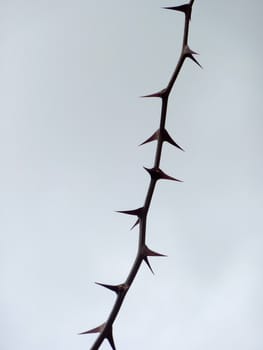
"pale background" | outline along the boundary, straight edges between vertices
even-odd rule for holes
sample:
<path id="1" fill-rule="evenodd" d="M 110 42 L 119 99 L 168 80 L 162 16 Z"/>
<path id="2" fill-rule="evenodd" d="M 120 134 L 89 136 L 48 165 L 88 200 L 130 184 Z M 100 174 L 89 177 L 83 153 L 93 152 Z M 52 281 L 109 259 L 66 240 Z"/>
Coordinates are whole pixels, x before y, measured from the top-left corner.
<path id="1" fill-rule="evenodd" d="M 78 332 L 93 328 L 104 322 L 113 304 L 115 295 L 92 282 L 119 283 L 125 279 L 136 254 L 138 230 L 128 231 L 134 221 L 129 217 L 114 213 L 115 210 L 133 209 L 143 204 L 150 177 L 141 167 L 153 165 L 155 143 L 136 147 L 158 128 L 161 101 L 152 99 L 146 100 L 137 97 L 165 87 L 177 62 L 182 42 L 183 15 L 160 7 L 182 4 L 174 1 L 156 1 L 12 0 L 0 0 L 0 158 L 1 162 L 0 181 L 0 277 L 1 329 L 0 348 L 4 350 L 76 350 L 89 349 L 96 336 L 76 336 Z M 189 60 L 185 63 L 169 102 L 167 128 L 176 141 L 186 149 L 185 154 L 167 144 L 163 148 L 162 169 L 172 176 L 182 179 L 185 183 L 159 182 L 154 197 L 149 215 L 147 241 L 150 248 L 167 254 L 169 258 L 151 258 L 155 276 L 143 265 L 114 325 L 114 332 L 117 349 L 244 350 L 263 350 L 263 258 L 262 254 L 263 162 L 262 82 L 263 78 L 262 21 L 262 0 L 240 1 L 196 0 L 193 10 L 189 41 L 191 48 L 199 52 L 198 59 L 205 69 L 200 69 Z M 104 342 L 101 349 L 109 349 L 108 343 Z"/>

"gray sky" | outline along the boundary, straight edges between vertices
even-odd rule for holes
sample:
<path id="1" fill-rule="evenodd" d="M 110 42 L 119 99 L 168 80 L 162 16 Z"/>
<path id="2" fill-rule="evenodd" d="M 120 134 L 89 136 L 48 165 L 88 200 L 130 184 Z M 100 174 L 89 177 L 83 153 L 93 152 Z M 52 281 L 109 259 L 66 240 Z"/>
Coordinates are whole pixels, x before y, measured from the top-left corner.
<path id="1" fill-rule="evenodd" d="M 119 283 L 125 279 L 136 254 L 138 231 L 128 231 L 134 220 L 113 211 L 135 208 L 143 204 L 149 179 L 142 167 L 153 165 L 155 144 L 136 147 L 159 127 L 160 100 L 139 99 L 138 96 L 157 91 L 166 86 L 178 59 L 182 41 L 183 15 L 160 9 L 180 3 L 169 1 L 117 1 L 51 0 L 0 0 L 0 143 L 1 170 L 0 175 L 0 257 L 1 350 L 88 349 L 94 341 L 94 336 L 76 336 L 78 332 L 92 328 L 104 322 L 114 302 L 114 295 L 92 282 Z M 148 222 L 148 246 L 169 256 L 164 259 L 151 259 L 155 277 L 143 265 L 127 297 L 113 328 L 117 349 L 231 350 L 261 350 L 263 346 L 262 210 L 263 206 L 262 111 L 263 52 L 262 47 L 262 1 L 222 1 L 196 0 L 190 30 L 190 47 L 200 53 L 198 59 L 205 69 L 200 69 L 189 60 L 185 63 L 169 101 L 167 129 L 187 152 L 181 152 L 167 145 L 163 148 L 162 169 L 172 176 L 182 179 L 184 183 L 160 182 L 154 195 Z M 101 349 L 110 349 L 105 341 Z"/>

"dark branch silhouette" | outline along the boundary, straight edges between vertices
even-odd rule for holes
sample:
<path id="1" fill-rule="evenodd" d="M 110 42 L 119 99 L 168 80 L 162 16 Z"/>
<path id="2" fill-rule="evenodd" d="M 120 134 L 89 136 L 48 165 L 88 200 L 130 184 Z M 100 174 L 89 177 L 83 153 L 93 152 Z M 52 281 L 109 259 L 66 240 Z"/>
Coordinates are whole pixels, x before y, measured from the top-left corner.
<path id="1" fill-rule="evenodd" d="M 125 281 L 118 285 L 110 285 L 96 282 L 97 284 L 110 290 L 116 293 L 116 299 L 111 311 L 105 323 L 97 327 L 78 334 L 87 334 L 98 333 L 98 337 L 92 345 L 91 350 L 97 350 L 105 339 L 108 340 L 113 350 L 116 350 L 112 330 L 113 324 L 119 312 L 125 297 L 143 261 L 144 261 L 152 272 L 153 271 L 149 261 L 149 257 L 164 257 L 165 255 L 156 252 L 148 248 L 146 244 L 146 230 L 147 216 L 157 181 L 162 179 L 182 182 L 182 181 L 168 175 L 160 169 L 160 165 L 163 142 L 167 142 L 179 149 L 184 150 L 174 141 L 165 128 L 168 102 L 169 96 L 180 71 L 186 58 L 190 59 L 200 67 L 202 67 L 195 57 L 197 53 L 190 49 L 188 43 L 189 28 L 194 0 L 190 0 L 189 3 L 173 7 L 163 7 L 166 9 L 182 12 L 185 17 L 182 49 L 176 66 L 174 72 L 165 88 L 157 92 L 143 96 L 149 98 L 153 97 L 161 98 L 161 112 L 159 129 L 151 136 L 144 141 L 141 145 L 154 141 L 157 141 L 154 164 L 153 168 L 143 168 L 150 174 L 150 181 L 143 206 L 132 210 L 122 210 L 117 212 L 119 213 L 136 216 L 137 220 L 131 229 L 139 225 L 139 233 L 137 254 L 129 273 Z"/>

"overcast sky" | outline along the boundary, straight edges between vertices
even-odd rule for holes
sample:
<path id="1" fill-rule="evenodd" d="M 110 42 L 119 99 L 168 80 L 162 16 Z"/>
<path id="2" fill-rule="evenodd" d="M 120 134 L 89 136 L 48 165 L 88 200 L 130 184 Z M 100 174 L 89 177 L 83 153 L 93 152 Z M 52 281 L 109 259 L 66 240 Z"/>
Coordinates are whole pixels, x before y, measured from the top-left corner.
<path id="1" fill-rule="evenodd" d="M 0 277 L 1 331 L 0 348 L 4 350 L 82 350 L 91 348 L 95 335 L 77 337 L 77 333 L 97 326 L 104 322 L 114 302 L 114 294 L 94 284 L 95 281 L 116 284 L 124 281 L 136 254 L 138 230 L 129 230 L 134 221 L 130 217 L 116 214 L 115 210 L 133 209 L 143 204 L 150 178 L 142 167 L 153 166 L 155 143 L 136 147 L 158 128 L 161 104 L 158 99 L 140 99 L 139 96 L 157 91 L 167 85 L 178 59 L 181 47 L 184 18 L 182 14 L 161 9 L 161 7 L 182 4 L 174 1 L 157 1 L 11 0 L 0 0 L 0 192 Z M 161 165 L 165 172 L 185 182 L 179 183 L 160 181 L 154 194 L 148 222 L 147 243 L 151 249 L 167 254 L 168 258 L 151 258 L 155 276 L 143 265 L 127 296 L 114 326 L 116 349 L 245 350 L 263 350 L 263 254 L 263 223 L 262 90 L 263 86 L 262 13 L 262 0 L 228 1 L 196 0 L 193 9 L 189 41 L 191 48 L 198 52 L 203 71 L 191 61 L 186 61 L 169 99 L 167 130 L 187 152 L 182 152 L 165 143 Z M 109 349 L 108 342 L 103 342 L 101 349 Z"/>

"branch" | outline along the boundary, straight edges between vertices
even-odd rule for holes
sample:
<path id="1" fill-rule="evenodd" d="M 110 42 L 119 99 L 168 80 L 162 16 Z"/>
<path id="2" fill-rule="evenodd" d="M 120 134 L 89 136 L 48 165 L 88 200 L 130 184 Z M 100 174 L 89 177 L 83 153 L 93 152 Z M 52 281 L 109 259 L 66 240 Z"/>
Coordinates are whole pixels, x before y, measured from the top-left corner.
<path id="1" fill-rule="evenodd" d="M 116 299 L 108 318 L 102 325 L 80 334 L 100 333 L 91 348 L 91 350 L 97 350 L 105 339 L 108 340 L 113 350 L 116 350 L 112 332 L 113 324 L 119 312 L 126 295 L 133 282 L 142 263 L 144 261 L 153 273 L 148 257 L 161 257 L 165 255 L 156 252 L 148 248 L 146 244 L 146 236 L 147 216 L 151 203 L 156 184 L 160 180 L 170 180 L 180 182 L 182 181 L 168 175 L 160 169 L 160 165 L 162 152 L 162 146 L 165 141 L 171 144 L 181 150 L 183 150 L 171 137 L 168 133 L 165 127 L 167 113 L 167 109 L 169 97 L 175 82 L 186 58 L 189 58 L 201 67 L 201 66 L 194 56 L 196 53 L 189 48 L 188 42 L 189 28 L 194 0 L 192 0 L 188 3 L 180 6 L 170 7 L 165 7 L 165 9 L 173 10 L 181 12 L 185 14 L 183 41 L 181 53 L 174 71 L 168 83 L 167 87 L 160 91 L 141 97 L 152 98 L 160 98 L 162 103 L 159 129 L 154 134 L 140 145 L 150 142 L 157 141 L 154 164 L 152 169 L 144 168 L 150 174 L 150 181 L 143 206 L 136 209 L 119 211 L 119 213 L 135 216 L 137 220 L 132 228 L 139 224 L 139 234 L 137 254 L 129 273 L 125 281 L 118 285 L 111 285 L 100 283 L 96 283 L 112 291 L 116 294 Z"/>

